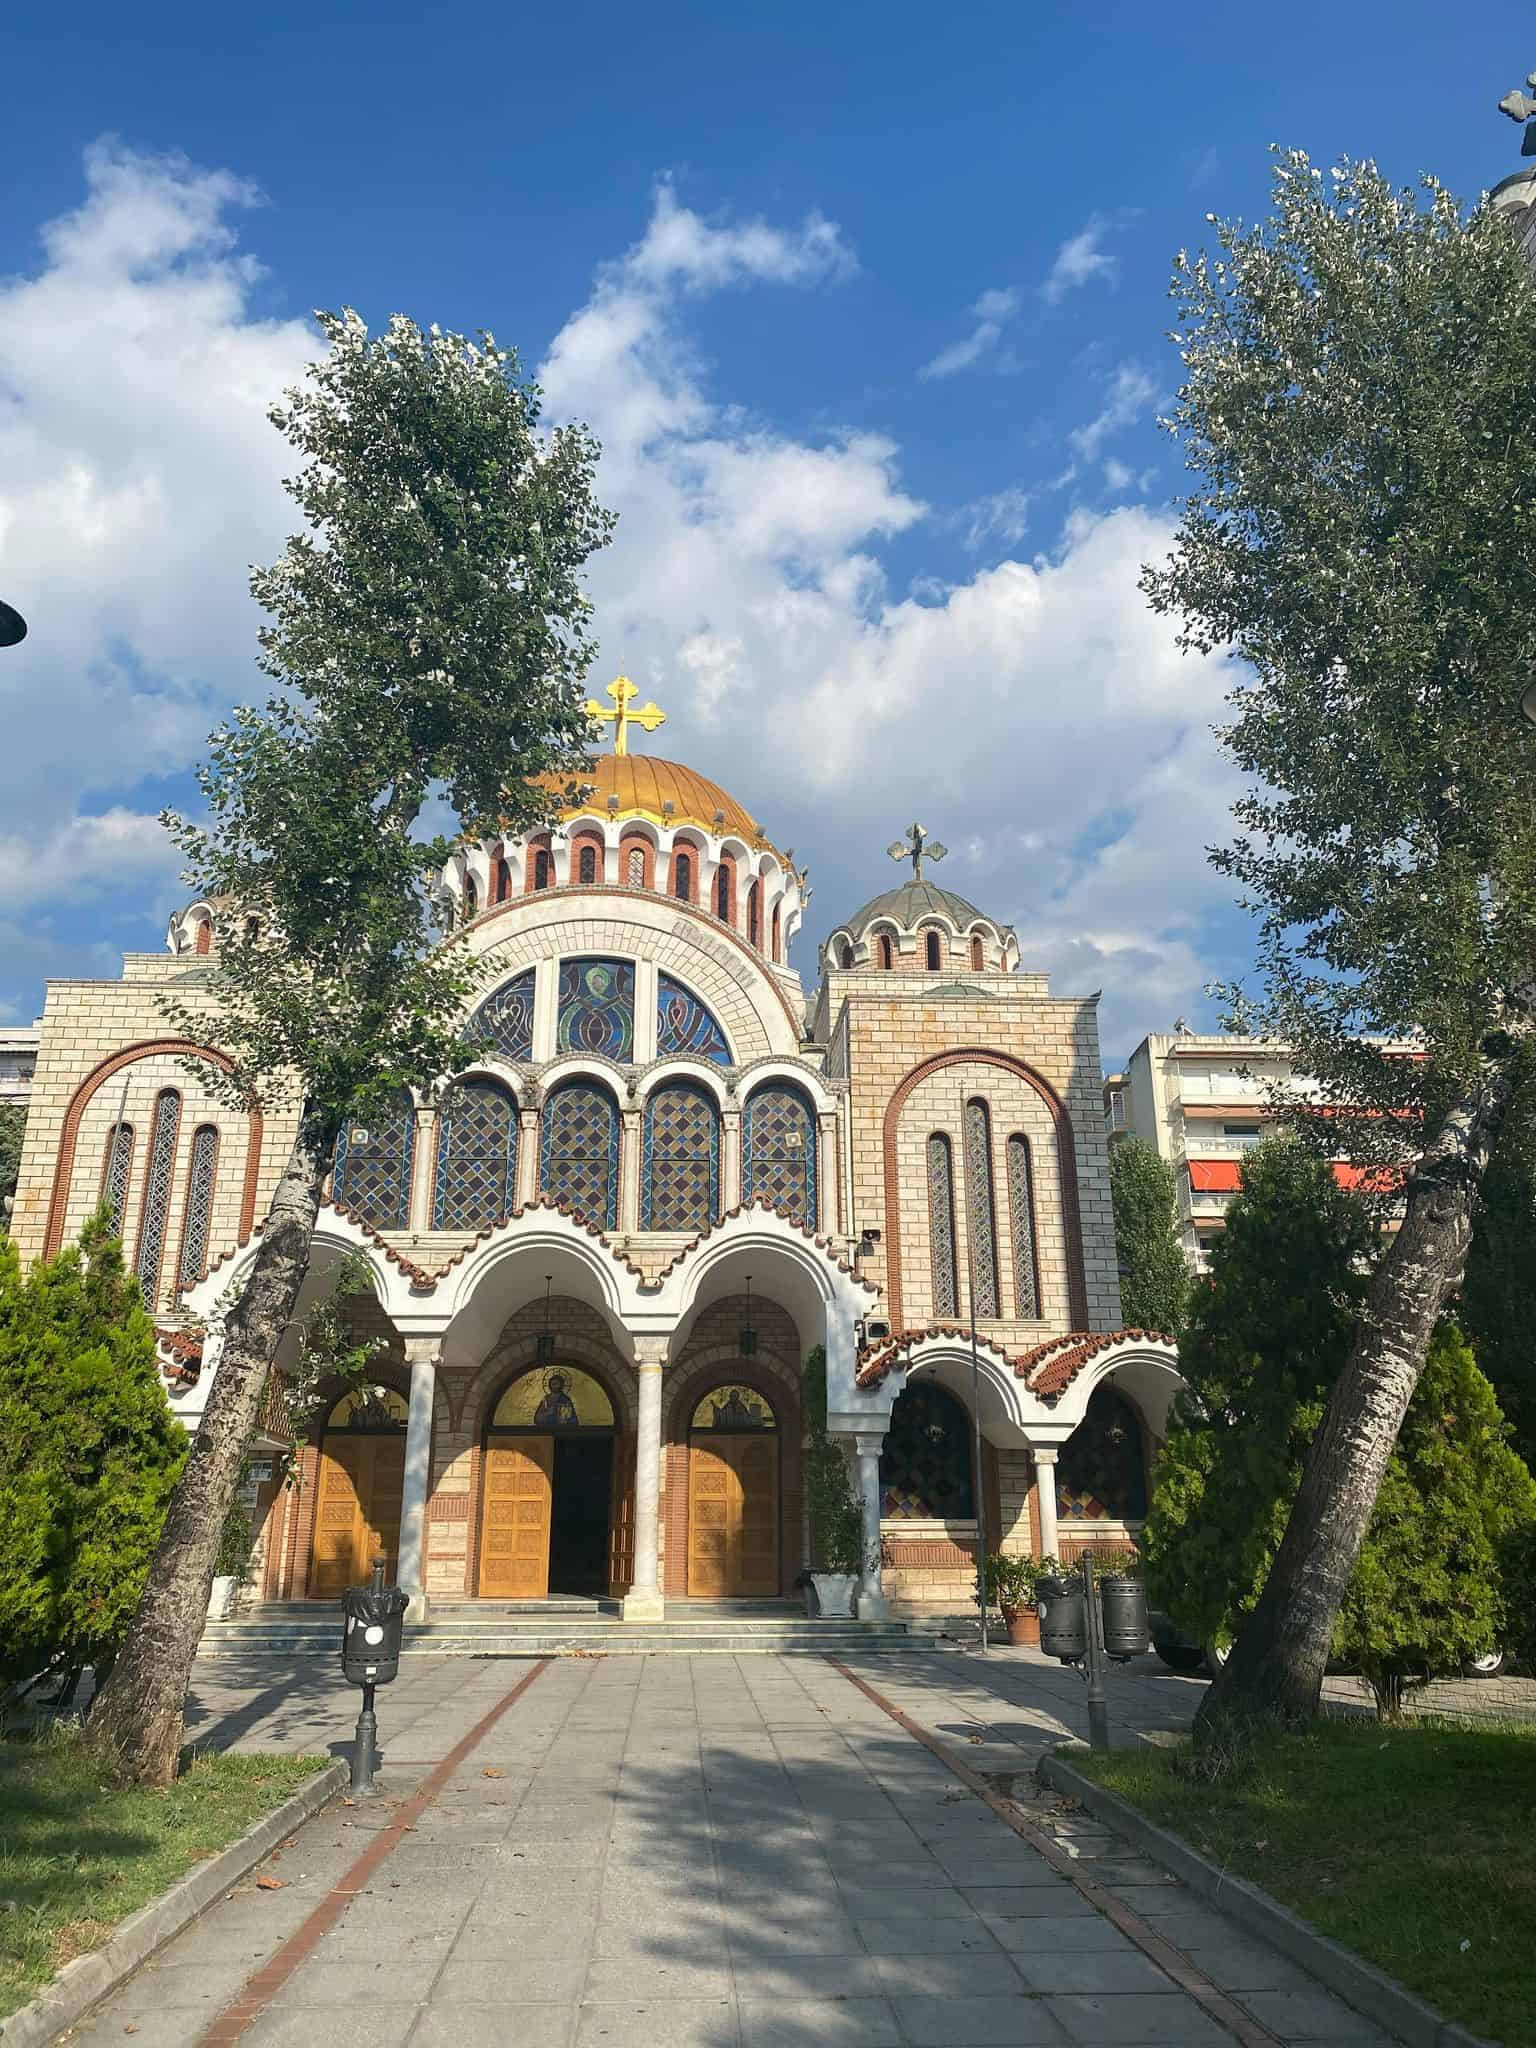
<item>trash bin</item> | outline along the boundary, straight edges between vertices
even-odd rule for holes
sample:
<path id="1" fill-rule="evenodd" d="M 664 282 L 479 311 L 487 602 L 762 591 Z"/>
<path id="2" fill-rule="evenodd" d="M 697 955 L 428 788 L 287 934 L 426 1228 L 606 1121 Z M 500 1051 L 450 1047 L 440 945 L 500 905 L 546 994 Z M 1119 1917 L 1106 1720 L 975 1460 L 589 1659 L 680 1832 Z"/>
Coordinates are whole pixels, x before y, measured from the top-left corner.
<path id="1" fill-rule="evenodd" d="M 1145 1585 L 1139 1577 L 1115 1574 L 1106 1576 L 1098 1581 L 1101 1593 L 1105 1652 L 1111 1658 L 1124 1661 L 1147 1652 L 1151 1646 L 1150 1624 Z"/>
<path id="2" fill-rule="evenodd" d="M 1046 1654 L 1065 1661 L 1074 1661 L 1084 1656 L 1087 1648 L 1082 1583 L 1078 1578 L 1052 1577 L 1040 1581 L 1037 1591 L 1040 1613 L 1040 1647 Z"/>
<path id="3" fill-rule="evenodd" d="M 390 1683 L 397 1677 L 408 1598 L 398 1587 L 384 1587 L 381 1565 L 376 1565 L 371 1585 L 348 1588 L 343 1597 L 342 1667 L 345 1678 L 353 1684 L 368 1687 Z"/>

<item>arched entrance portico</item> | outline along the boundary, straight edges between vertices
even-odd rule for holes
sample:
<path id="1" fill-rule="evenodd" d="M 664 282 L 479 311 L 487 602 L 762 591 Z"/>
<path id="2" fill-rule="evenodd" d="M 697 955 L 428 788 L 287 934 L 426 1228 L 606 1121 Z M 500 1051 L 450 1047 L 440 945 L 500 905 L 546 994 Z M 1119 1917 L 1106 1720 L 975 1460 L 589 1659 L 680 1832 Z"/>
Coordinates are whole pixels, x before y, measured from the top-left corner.
<path id="1" fill-rule="evenodd" d="M 561 1362 L 522 1369 L 510 1379 L 491 1409 L 482 1453 L 477 1590 L 484 1598 L 541 1599 L 554 1595 L 593 1597 L 621 1589 L 626 1468 L 614 1396 L 591 1368 Z"/>

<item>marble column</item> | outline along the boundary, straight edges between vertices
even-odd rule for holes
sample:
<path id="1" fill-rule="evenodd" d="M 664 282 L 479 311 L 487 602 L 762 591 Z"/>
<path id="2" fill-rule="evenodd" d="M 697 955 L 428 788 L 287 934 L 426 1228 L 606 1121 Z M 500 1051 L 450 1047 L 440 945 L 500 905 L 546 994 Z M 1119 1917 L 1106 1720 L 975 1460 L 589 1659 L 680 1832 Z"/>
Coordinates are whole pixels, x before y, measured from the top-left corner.
<path id="1" fill-rule="evenodd" d="M 428 1604 L 424 1581 L 425 1513 L 431 1474 L 432 1429 L 437 1365 L 440 1356 L 441 1338 L 406 1337 L 404 1350 L 411 1369 L 397 1577 L 397 1583 L 409 1597 L 407 1620 L 415 1624 L 427 1620 Z"/>
<path id="2" fill-rule="evenodd" d="M 515 1201 L 519 1208 L 525 1208 L 537 1198 L 540 1140 L 540 1117 L 537 1109 L 525 1107 L 518 1110 L 518 1148 L 515 1169 Z"/>
<path id="3" fill-rule="evenodd" d="M 881 1516 L 880 1458 L 884 1439 L 882 1434 L 859 1434 L 855 1437 L 860 1493 L 863 1515 L 863 1558 L 857 1600 L 857 1612 L 860 1620 L 881 1621 L 889 1619 L 889 1608 L 884 1596 L 880 1538 Z"/>
<path id="4" fill-rule="evenodd" d="M 1037 1508 L 1041 1553 L 1045 1557 L 1057 1557 L 1059 1540 L 1057 1514 L 1056 1481 L 1057 1446 L 1034 1447 L 1032 1452 L 1035 1469 Z"/>
<path id="5" fill-rule="evenodd" d="M 635 1556 L 633 1582 L 622 1603 L 624 1621 L 650 1622 L 664 1618 L 665 1606 L 659 1582 L 659 1535 L 662 1381 L 668 1338 L 638 1335 L 635 1340 L 638 1383 L 634 1518 Z"/>

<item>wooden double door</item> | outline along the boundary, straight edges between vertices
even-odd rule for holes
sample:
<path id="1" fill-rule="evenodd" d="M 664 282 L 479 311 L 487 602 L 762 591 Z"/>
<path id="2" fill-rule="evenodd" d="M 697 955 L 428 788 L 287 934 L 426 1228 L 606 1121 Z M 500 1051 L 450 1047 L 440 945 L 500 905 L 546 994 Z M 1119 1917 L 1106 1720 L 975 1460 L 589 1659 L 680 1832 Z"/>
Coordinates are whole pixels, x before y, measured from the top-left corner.
<path id="1" fill-rule="evenodd" d="M 621 1595 L 632 1583 L 634 1562 L 633 1445 L 621 1432 L 585 1431 L 568 1435 L 518 1431 L 489 1435 L 483 1457 L 477 1590 L 481 1598 L 542 1599 L 554 1594 Z"/>
<path id="2" fill-rule="evenodd" d="M 318 1456 L 316 1514 L 308 1590 L 311 1598 L 337 1599 L 350 1586 L 367 1582 L 374 1557 L 381 1554 L 386 1558 L 386 1581 L 393 1583 L 397 1571 L 405 1455 L 404 1430 L 371 1432 L 327 1431 Z"/>
<path id="3" fill-rule="evenodd" d="M 774 1597 L 780 1592 L 778 1435 L 763 1429 L 737 1433 L 713 1429 L 693 1434 L 689 1447 L 688 1593 L 700 1597 Z"/>

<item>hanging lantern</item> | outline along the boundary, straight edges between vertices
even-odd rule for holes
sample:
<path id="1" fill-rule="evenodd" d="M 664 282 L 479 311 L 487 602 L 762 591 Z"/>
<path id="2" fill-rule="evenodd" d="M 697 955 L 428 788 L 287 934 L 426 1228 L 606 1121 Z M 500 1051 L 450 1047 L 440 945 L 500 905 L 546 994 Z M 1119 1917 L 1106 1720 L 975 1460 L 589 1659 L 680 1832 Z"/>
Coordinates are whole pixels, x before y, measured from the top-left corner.
<path id="1" fill-rule="evenodd" d="M 746 1295 L 745 1318 L 738 1334 L 739 1355 L 743 1358 L 749 1358 L 755 1355 L 757 1347 L 757 1332 L 751 1321 L 751 1283 L 749 1274 L 745 1277 Z"/>
<path id="2" fill-rule="evenodd" d="M 544 1308 L 544 1326 L 536 1338 L 535 1363 L 543 1368 L 553 1363 L 555 1346 L 554 1334 L 550 1325 L 550 1291 L 552 1276 L 546 1276 L 546 1292 Z"/>

